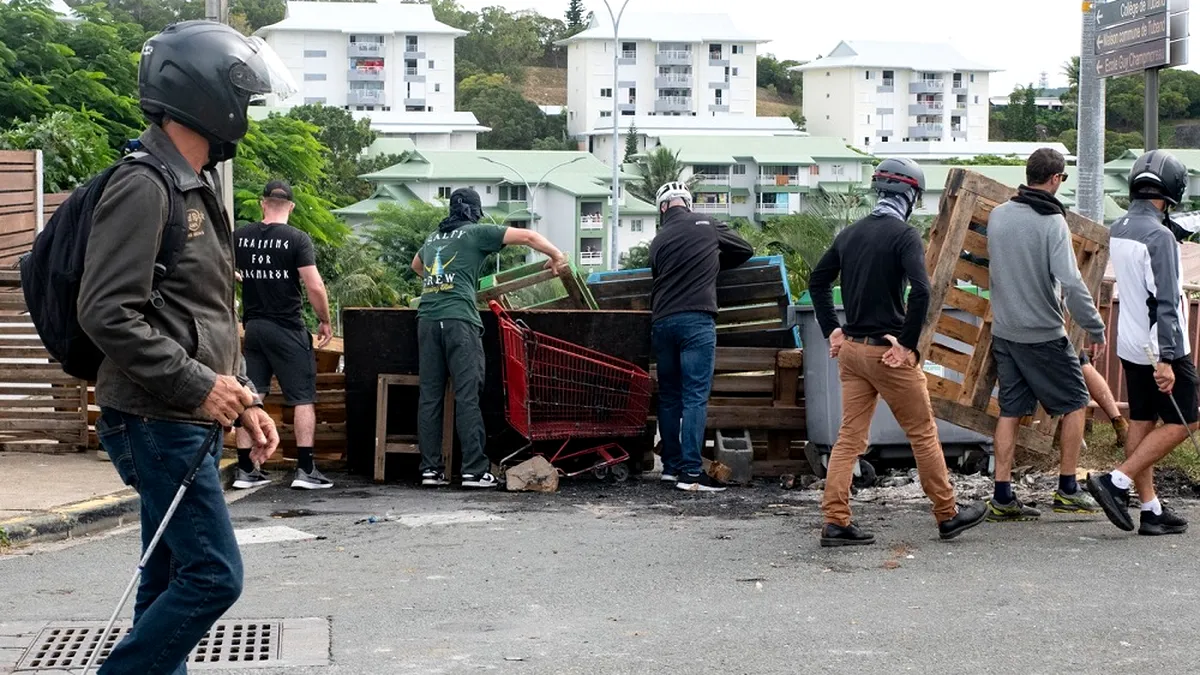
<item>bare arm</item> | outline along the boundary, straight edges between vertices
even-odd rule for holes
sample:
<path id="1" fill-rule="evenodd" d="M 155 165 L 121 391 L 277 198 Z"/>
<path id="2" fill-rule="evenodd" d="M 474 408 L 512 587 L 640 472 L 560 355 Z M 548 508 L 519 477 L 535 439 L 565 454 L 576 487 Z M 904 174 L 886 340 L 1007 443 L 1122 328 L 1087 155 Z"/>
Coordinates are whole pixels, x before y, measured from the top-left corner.
<path id="1" fill-rule="evenodd" d="M 415 255 L 411 264 L 411 268 L 418 276 L 423 277 L 424 275 L 424 267 L 419 255 L 420 254 Z"/>
<path id="2" fill-rule="evenodd" d="M 533 231 L 514 227 L 510 227 L 505 231 L 503 243 L 507 245 L 522 245 L 527 246 L 547 256 L 557 263 L 562 263 L 566 261 L 566 256 L 552 243 L 541 234 Z"/>
<path id="3" fill-rule="evenodd" d="M 309 301 L 315 312 L 319 321 L 326 324 L 330 323 L 330 315 L 327 291 L 316 265 L 298 268 L 299 273 L 307 291 Z"/>

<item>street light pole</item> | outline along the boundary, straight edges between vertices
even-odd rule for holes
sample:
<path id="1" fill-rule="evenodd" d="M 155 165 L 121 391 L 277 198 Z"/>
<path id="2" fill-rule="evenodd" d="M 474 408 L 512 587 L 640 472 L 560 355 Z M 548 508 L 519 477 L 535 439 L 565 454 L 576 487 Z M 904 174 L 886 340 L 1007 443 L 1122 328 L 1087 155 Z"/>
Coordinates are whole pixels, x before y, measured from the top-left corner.
<path id="1" fill-rule="evenodd" d="M 228 215 L 231 226 L 235 225 L 233 174 L 232 169 L 232 161 L 225 161 L 218 164 L 217 171 L 220 180 L 223 203 Z M 228 24 L 229 0 L 205 0 L 205 18 L 219 23 Z"/>
<path id="2" fill-rule="evenodd" d="M 500 224 L 504 223 L 513 215 L 517 213 L 526 212 L 532 217 L 536 215 L 534 209 L 537 192 L 545 182 L 550 173 L 559 168 L 584 160 L 586 156 L 578 155 L 571 159 L 555 165 L 546 170 L 536 184 L 531 188 L 529 183 L 520 171 L 507 164 L 488 157 L 480 157 L 485 161 L 500 166 L 513 172 L 523 183 L 527 191 L 527 207 L 505 215 Z M 500 271 L 500 261 L 499 254 L 497 254 L 497 275 Z"/>
<path id="3" fill-rule="evenodd" d="M 618 123 L 619 117 L 618 101 L 620 44 L 619 35 L 619 24 L 629 0 L 624 0 L 618 12 L 614 13 L 610 0 L 603 0 L 613 26 L 613 77 L 612 98 L 613 102 L 612 115 L 612 179 L 611 194 L 612 198 L 610 234 L 610 270 L 618 269 L 618 255 L 617 246 L 620 208 L 619 189 L 620 164 L 618 160 L 619 127 Z"/>

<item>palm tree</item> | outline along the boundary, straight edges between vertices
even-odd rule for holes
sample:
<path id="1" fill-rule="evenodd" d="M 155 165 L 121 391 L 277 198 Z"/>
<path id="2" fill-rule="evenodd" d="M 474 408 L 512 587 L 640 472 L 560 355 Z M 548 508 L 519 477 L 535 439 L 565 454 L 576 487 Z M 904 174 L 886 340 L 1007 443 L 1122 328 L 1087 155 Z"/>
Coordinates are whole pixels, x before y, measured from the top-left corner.
<path id="1" fill-rule="evenodd" d="M 629 184 L 628 189 L 634 196 L 643 201 L 654 204 L 657 191 L 665 183 L 679 181 L 691 188 L 699 181 L 699 175 L 693 175 L 685 180 L 680 178 L 686 166 L 679 161 L 679 151 L 673 152 L 664 146 L 660 146 L 638 158 L 638 167 L 642 177 L 640 183 Z"/>
<path id="2" fill-rule="evenodd" d="M 1062 95 L 1061 99 L 1063 103 L 1073 103 L 1077 101 L 1078 97 L 1080 66 L 1080 56 L 1072 56 L 1070 60 L 1064 63 L 1061 72 L 1068 78 L 1068 91 Z"/>

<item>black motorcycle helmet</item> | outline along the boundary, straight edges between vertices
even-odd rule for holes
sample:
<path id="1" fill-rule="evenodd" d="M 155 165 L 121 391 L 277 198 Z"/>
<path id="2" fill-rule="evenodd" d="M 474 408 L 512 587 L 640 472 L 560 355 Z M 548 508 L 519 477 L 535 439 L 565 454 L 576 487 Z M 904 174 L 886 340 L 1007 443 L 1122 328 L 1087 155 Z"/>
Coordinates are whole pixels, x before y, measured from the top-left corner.
<path id="1" fill-rule="evenodd" d="M 244 36 L 232 28 L 216 22 L 195 20 L 173 23 L 147 41 L 143 48 L 139 68 L 139 95 L 141 107 L 150 120 L 158 124 L 169 118 L 205 136 L 211 144 L 210 157 L 214 162 L 233 158 L 237 144 L 245 135 L 248 127 L 247 109 L 252 99 L 272 93 L 284 98 L 297 90 L 295 82 L 277 55 L 261 38 Z"/>
<path id="2" fill-rule="evenodd" d="M 1188 186 L 1188 175 L 1186 167 L 1179 160 L 1169 153 L 1161 150 L 1155 150 L 1142 155 L 1134 163 L 1129 176 L 1130 200 L 1162 199 L 1172 206 L 1178 205 L 1183 199 Z"/>

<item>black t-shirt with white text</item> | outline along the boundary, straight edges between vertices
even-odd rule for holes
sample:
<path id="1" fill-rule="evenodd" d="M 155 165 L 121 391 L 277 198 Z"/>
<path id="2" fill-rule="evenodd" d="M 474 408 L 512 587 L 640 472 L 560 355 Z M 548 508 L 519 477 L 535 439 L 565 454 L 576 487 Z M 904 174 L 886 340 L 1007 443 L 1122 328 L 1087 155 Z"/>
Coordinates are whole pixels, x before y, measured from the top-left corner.
<path id="1" fill-rule="evenodd" d="M 242 305 L 243 323 L 256 319 L 268 319 L 282 326 L 303 330 L 301 280 L 298 269 L 315 265 L 315 255 L 311 238 L 305 233 L 287 224 L 265 224 L 260 222 L 245 225 L 235 230 L 236 263 L 242 277 Z"/>

